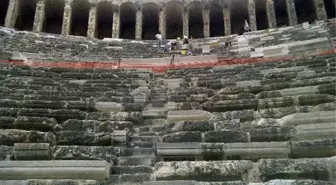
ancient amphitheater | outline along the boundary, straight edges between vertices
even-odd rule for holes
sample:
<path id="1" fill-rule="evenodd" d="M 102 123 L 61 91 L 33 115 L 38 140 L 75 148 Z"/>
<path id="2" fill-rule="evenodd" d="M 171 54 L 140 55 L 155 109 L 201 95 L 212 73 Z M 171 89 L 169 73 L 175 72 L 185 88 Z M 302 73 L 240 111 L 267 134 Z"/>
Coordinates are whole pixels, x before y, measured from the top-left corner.
<path id="1" fill-rule="evenodd" d="M 109 1 L 99 0 L 0 0 L 0 82 L 0 185 L 262 185 L 336 185 L 336 86 L 336 37 L 335 0 L 218 0 L 214 1 L 180 0 Z M 171 55 L 158 51 L 154 36 L 160 30 L 166 40 L 187 35 L 193 38 L 192 56 L 176 56 L 174 64 L 170 64 Z M 252 32 L 244 33 L 244 20 L 249 22 Z M 225 45 L 229 40 L 233 46 Z"/>

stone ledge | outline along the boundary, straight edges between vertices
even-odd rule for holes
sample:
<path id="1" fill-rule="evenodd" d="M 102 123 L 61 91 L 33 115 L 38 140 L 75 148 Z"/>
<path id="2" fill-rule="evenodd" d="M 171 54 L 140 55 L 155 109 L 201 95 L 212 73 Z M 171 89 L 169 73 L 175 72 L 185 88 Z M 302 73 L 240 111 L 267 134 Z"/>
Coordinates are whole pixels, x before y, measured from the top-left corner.
<path id="1" fill-rule="evenodd" d="M 110 168 L 110 164 L 105 161 L 86 161 L 66 160 L 64 161 L 0 161 L 0 179 L 7 180 L 14 180 L 37 179 L 80 179 L 99 180 L 103 180 L 108 179 L 109 175 Z"/>
<path id="2" fill-rule="evenodd" d="M 99 185 L 100 183 L 94 180 L 60 180 L 42 179 L 34 179 L 30 180 L 0 180 L 0 184 L 3 185 L 65 185 L 69 184 L 74 185 Z"/>

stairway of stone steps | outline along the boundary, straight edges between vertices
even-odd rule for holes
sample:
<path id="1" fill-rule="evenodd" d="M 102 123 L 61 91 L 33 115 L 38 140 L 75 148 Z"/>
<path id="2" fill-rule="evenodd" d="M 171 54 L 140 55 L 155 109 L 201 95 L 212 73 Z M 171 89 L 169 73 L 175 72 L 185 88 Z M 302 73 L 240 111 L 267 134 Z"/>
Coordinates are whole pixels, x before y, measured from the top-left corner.
<path id="1" fill-rule="evenodd" d="M 136 132 L 132 133 L 129 133 L 125 147 L 120 148 L 120 156 L 118 157 L 118 161 L 115 166 L 111 167 L 112 173 L 110 182 L 119 184 L 128 183 L 137 183 L 139 184 L 145 181 L 150 181 L 151 173 L 152 175 L 154 165 L 157 161 L 156 152 L 156 146 L 160 139 L 156 132 L 155 132 L 150 128 L 154 125 L 157 124 L 157 120 L 165 120 L 167 111 L 166 108 L 167 97 L 166 93 L 166 89 L 163 84 L 163 80 L 151 80 L 148 85 L 149 91 L 148 97 L 144 105 L 143 114 L 144 121 L 144 125 L 139 126 L 134 128 Z"/>
<path id="2" fill-rule="evenodd" d="M 129 183 L 141 183 L 144 181 L 149 181 L 153 170 L 153 166 L 156 164 L 155 146 L 158 138 L 154 136 L 146 136 L 130 135 L 127 144 L 125 148 L 120 148 L 120 156 L 118 157 L 117 164 L 111 167 L 111 174 L 109 182 L 118 184 Z"/>

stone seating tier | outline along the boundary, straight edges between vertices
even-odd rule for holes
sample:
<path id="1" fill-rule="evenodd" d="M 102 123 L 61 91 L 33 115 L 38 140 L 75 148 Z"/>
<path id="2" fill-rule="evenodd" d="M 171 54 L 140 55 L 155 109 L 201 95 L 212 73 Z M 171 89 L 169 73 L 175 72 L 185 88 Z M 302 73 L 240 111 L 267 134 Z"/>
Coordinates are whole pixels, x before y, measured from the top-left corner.
<path id="1" fill-rule="evenodd" d="M 335 157 L 336 151 L 335 124 L 336 96 L 335 83 L 335 54 L 293 60 L 206 68 L 169 70 L 165 75 L 148 74 L 144 76 L 137 70 L 131 70 L 38 68 L 1 63 L 0 75 L 0 185 L 107 185 L 118 184 L 171 185 L 298 185 L 331 185 L 335 180 Z"/>
<path id="2" fill-rule="evenodd" d="M 9 52 L 22 52 L 24 57 L 31 60 L 44 61 L 116 61 L 118 57 L 127 58 L 153 58 L 172 57 L 163 53 L 163 45 L 158 52 L 155 40 L 147 40 L 141 41 L 117 39 L 94 40 L 89 40 L 83 37 L 69 36 L 65 37 L 58 35 L 50 35 L 43 33 L 35 33 L 23 31 L 17 31 L 6 28 L 0 28 L 0 33 L 1 37 L 0 42 L 4 51 Z M 233 35 L 224 37 L 220 37 L 199 39 L 193 39 L 193 51 L 194 55 L 208 54 L 211 53 L 229 57 L 259 57 L 259 55 L 267 57 L 291 55 L 300 56 L 304 54 L 310 54 L 317 53 L 331 49 L 330 41 L 332 37 L 334 24 L 327 25 L 324 21 L 319 21 L 306 27 L 301 24 L 296 26 L 279 28 L 250 32 L 243 35 Z M 232 47 L 225 49 L 225 42 L 232 41 Z M 208 52 L 204 47 L 210 47 Z"/>

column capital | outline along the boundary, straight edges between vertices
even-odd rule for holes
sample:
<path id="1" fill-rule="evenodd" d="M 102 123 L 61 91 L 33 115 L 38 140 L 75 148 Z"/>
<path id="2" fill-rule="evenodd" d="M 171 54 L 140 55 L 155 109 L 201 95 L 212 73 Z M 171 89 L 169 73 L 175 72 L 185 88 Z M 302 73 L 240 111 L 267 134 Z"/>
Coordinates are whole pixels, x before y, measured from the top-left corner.
<path id="1" fill-rule="evenodd" d="M 223 8 L 230 8 L 231 1 L 229 0 L 224 0 L 223 3 Z"/>
<path id="2" fill-rule="evenodd" d="M 37 0 L 37 4 L 45 4 L 45 0 Z"/>

